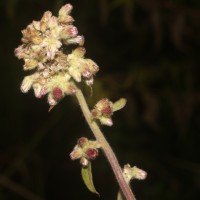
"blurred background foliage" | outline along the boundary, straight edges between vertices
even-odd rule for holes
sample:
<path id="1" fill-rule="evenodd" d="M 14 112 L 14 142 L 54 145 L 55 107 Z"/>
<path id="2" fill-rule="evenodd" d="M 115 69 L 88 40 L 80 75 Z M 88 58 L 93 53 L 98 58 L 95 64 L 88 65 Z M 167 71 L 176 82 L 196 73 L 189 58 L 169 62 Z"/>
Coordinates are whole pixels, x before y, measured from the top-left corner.
<path id="1" fill-rule="evenodd" d="M 167 200 L 171 199 L 192 200 L 200 199 L 200 153 L 199 149 L 200 137 L 200 61 L 200 1 L 196 0 L 78 0 L 74 1 L 54 0 L 0 0 L 0 48 L 1 68 L 0 89 L 1 93 L 0 104 L 1 122 L 0 131 L 0 200 L 27 200 L 100 199 L 87 191 L 80 177 L 80 167 L 78 162 L 72 162 L 68 156 L 80 136 L 93 137 L 86 124 L 75 99 L 71 97 L 67 97 L 49 113 L 45 97 L 41 100 L 36 99 L 31 91 L 25 95 L 20 92 L 19 87 L 25 74 L 22 70 L 22 62 L 15 57 L 13 51 L 20 44 L 21 32 L 32 20 L 39 20 L 45 10 L 51 10 L 56 15 L 59 8 L 66 3 L 71 3 L 75 7 L 71 15 L 76 19 L 75 24 L 86 39 L 87 56 L 96 61 L 100 67 L 100 71 L 95 78 L 92 98 L 90 94 L 90 88 L 83 87 L 91 108 L 99 98 L 108 97 L 114 101 L 121 97 L 128 98 L 127 107 L 114 115 L 114 126 L 110 128 L 103 127 L 103 131 L 113 147 L 122 165 L 129 163 L 144 169 L 149 173 L 148 178 L 143 182 L 135 181 L 131 184 L 138 199 L 158 199 Z M 97 189 L 104 200 L 115 199 L 118 187 L 114 180 L 113 172 L 102 154 L 93 164 L 94 180 Z"/>

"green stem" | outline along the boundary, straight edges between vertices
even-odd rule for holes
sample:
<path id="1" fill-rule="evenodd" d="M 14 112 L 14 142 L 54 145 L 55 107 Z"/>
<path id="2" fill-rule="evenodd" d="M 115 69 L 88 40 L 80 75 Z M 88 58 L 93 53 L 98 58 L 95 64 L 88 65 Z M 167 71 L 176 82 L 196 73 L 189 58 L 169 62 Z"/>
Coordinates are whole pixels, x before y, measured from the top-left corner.
<path id="1" fill-rule="evenodd" d="M 127 200 L 136 200 L 134 195 L 130 187 L 126 182 L 123 176 L 122 171 L 122 170 L 114 153 L 112 149 L 101 131 L 99 127 L 95 121 L 91 120 L 91 113 L 89 109 L 84 96 L 81 90 L 77 88 L 76 89 L 76 96 L 77 98 L 83 113 L 86 120 L 95 137 L 100 144 L 111 166 L 114 173 L 119 184 L 120 188 L 124 195 Z"/>

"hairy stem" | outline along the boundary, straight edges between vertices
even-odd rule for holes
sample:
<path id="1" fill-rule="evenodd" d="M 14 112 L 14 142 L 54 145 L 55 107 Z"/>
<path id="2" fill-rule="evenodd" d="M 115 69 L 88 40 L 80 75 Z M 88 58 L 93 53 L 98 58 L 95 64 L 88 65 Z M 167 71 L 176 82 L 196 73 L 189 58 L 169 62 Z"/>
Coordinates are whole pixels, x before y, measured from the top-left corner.
<path id="1" fill-rule="evenodd" d="M 84 96 L 81 90 L 77 88 L 76 89 L 76 96 L 77 98 L 83 113 L 86 120 L 95 137 L 100 144 L 111 166 L 114 173 L 119 184 L 120 188 L 124 195 L 127 200 L 136 200 L 134 195 L 130 187 L 126 182 L 123 176 L 121 168 L 115 155 L 113 151 L 103 134 L 96 122 L 91 120 L 91 113 L 89 109 Z"/>

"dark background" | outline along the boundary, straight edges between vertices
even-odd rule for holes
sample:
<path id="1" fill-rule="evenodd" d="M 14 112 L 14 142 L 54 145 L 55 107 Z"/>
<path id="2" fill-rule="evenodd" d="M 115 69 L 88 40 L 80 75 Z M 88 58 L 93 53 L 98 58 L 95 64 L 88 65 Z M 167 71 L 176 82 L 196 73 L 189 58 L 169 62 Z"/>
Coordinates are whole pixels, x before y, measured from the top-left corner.
<path id="1" fill-rule="evenodd" d="M 85 45 L 87 52 L 86 56 L 93 59 L 100 67 L 100 71 L 95 78 L 95 83 L 93 87 L 93 97 L 90 96 L 90 87 L 85 92 L 91 109 L 97 100 L 106 96 L 114 101 L 122 97 L 128 98 L 127 107 L 113 116 L 114 126 L 110 128 L 102 127 L 108 140 L 116 153 L 121 165 L 128 163 L 135 165 L 147 171 L 149 175 L 145 181 L 132 181 L 132 187 L 138 200 L 153 200 L 160 199 L 165 200 L 178 199 L 183 200 L 200 199 L 200 165 L 199 161 L 200 123 L 200 87 L 199 83 L 200 67 L 200 0 L 78 0 L 74 1 L 54 0 L 0 0 L 0 7 L 0 126 L 0 200 L 23 200 L 27 191 L 40 197 L 44 200 L 85 199 L 100 199 L 95 195 L 90 193 L 83 184 L 80 174 L 80 166 L 78 161 L 71 162 L 69 155 L 79 137 L 84 136 L 93 138 L 74 97 L 67 97 L 49 113 L 45 97 L 42 101 L 35 98 L 32 91 L 25 95 L 20 92 L 20 84 L 26 73 L 22 70 L 23 62 L 18 60 L 14 55 L 13 50 L 20 44 L 21 32 L 32 20 L 39 20 L 45 10 L 51 10 L 56 16 L 60 7 L 67 2 L 73 4 L 74 8 L 72 14 L 80 34 L 84 35 L 86 40 Z M 108 163 L 102 153 L 93 163 L 93 173 L 95 186 L 102 199 L 107 200 L 116 199 L 118 188 L 113 174 Z M 37 200 L 36 196 L 31 200 Z"/>

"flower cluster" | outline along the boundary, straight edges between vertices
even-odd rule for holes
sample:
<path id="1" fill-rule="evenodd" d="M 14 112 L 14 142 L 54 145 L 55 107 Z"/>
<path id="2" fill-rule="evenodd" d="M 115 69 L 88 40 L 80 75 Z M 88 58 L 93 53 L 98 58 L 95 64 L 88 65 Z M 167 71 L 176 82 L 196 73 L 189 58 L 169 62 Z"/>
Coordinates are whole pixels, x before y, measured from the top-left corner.
<path id="1" fill-rule="evenodd" d="M 96 141 L 92 141 L 87 139 L 88 138 L 83 137 L 78 139 L 77 144 L 74 148 L 72 152 L 70 154 L 70 158 L 73 160 L 80 159 L 80 161 L 81 165 L 86 166 L 88 165 L 89 161 L 90 160 L 94 160 L 98 155 L 98 148 L 100 148 L 100 144 Z"/>
<path id="2" fill-rule="evenodd" d="M 24 59 L 24 64 L 23 66 L 24 70 L 31 70 L 32 74 L 25 77 L 21 85 L 21 91 L 25 93 L 29 91 L 32 86 L 36 97 L 40 98 L 48 93 L 48 103 L 52 106 L 56 105 L 59 100 L 63 98 L 67 94 L 73 94 L 75 92 L 75 87 L 72 81 L 80 82 L 83 78 L 88 86 L 93 84 L 93 77 L 99 69 L 96 63 L 89 59 L 84 59 L 85 50 L 83 47 L 85 37 L 78 35 L 78 29 L 73 24 L 74 20 L 70 15 L 72 8 L 71 4 L 66 4 L 59 10 L 58 17 L 53 16 L 50 11 L 46 11 L 40 21 L 34 21 L 26 27 L 26 29 L 22 30 L 22 45 L 15 49 L 15 55 L 20 59 Z M 62 47 L 71 44 L 79 45 L 71 53 L 65 54 Z"/>
<path id="3" fill-rule="evenodd" d="M 125 105 L 126 104 L 126 100 L 123 98 L 114 103 L 105 98 L 97 102 L 93 110 L 91 111 L 93 119 L 98 119 L 103 125 L 112 126 L 113 124 L 112 118 L 111 117 L 115 111 L 116 111 L 123 108 Z"/>

